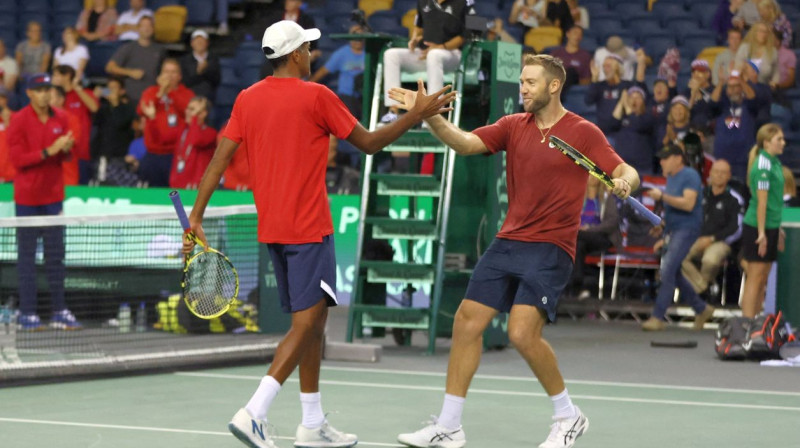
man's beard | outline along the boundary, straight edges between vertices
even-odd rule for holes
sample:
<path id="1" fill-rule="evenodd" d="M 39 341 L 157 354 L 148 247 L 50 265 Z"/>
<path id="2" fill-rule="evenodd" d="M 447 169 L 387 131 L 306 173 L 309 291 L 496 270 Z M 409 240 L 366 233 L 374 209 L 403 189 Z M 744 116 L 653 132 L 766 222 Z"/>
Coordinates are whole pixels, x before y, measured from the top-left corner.
<path id="1" fill-rule="evenodd" d="M 549 104 L 551 100 L 550 96 L 546 94 L 542 94 L 531 99 L 531 102 L 528 108 L 526 108 L 526 112 L 536 114 L 538 113 Z"/>

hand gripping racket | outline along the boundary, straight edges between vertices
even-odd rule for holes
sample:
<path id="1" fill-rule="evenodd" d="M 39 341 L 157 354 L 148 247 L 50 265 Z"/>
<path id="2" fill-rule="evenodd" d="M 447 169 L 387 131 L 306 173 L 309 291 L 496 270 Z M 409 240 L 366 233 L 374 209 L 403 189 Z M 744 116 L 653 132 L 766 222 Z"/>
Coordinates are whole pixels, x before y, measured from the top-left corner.
<path id="1" fill-rule="evenodd" d="M 181 284 L 183 291 L 184 300 L 189 310 L 198 317 L 205 319 L 211 319 L 226 313 L 239 294 L 239 280 L 237 272 L 230 260 L 222 253 L 203 244 L 191 230 L 190 225 L 178 192 L 173 190 L 169 195 L 184 231 L 184 237 L 189 239 L 198 245 L 201 249 L 192 254 L 186 254 Z"/>
<path id="2" fill-rule="evenodd" d="M 549 136 L 549 147 L 557 149 L 579 166 L 601 181 L 604 184 L 610 188 L 614 187 L 611 177 L 590 160 L 566 142 L 555 136 Z M 633 197 L 629 196 L 626 200 L 630 205 L 650 222 L 654 225 L 659 225 L 661 222 L 661 218 L 655 214 Z"/>

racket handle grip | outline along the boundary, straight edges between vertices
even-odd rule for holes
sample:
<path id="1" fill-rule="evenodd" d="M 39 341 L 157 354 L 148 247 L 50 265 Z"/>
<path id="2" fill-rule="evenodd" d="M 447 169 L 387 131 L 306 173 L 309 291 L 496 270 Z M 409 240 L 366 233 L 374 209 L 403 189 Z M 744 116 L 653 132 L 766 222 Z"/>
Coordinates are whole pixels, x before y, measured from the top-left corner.
<path id="1" fill-rule="evenodd" d="M 627 199 L 627 203 L 630 205 L 643 216 L 653 225 L 660 225 L 661 221 L 661 218 L 650 210 L 640 202 L 634 198 L 629 196 Z"/>
<path id="2" fill-rule="evenodd" d="M 191 230 L 188 217 L 187 216 L 178 191 L 174 190 L 168 194 L 172 201 L 177 215 L 180 221 L 182 228 L 186 231 Z"/>

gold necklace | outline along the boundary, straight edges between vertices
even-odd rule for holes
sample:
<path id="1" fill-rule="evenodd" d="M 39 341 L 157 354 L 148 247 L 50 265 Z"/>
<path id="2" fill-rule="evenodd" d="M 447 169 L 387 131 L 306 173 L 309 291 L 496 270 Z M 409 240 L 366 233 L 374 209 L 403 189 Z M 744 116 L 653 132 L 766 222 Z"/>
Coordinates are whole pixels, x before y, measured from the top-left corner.
<path id="1" fill-rule="evenodd" d="M 547 132 L 542 132 L 542 128 L 537 124 L 535 123 L 542 136 L 540 143 L 545 143 L 547 135 L 549 134 L 552 129 L 566 114 L 567 110 L 565 108 L 564 110 L 559 118 L 548 128 Z"/>

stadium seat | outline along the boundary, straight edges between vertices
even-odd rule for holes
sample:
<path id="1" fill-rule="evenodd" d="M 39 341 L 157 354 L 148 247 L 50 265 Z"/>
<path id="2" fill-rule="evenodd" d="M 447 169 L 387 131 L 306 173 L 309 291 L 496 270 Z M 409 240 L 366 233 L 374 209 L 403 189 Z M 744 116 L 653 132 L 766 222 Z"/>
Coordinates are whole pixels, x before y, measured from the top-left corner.
<path id="1" fill-rule="evenodd" d="M 187 16 L 187 25 L 198 26 L 214 24 L 214 2 L 206 0 L 186 0 Z"/>
<path id="2" fill-rule="evenodd" d="M 500 17 L 507 21 L 508 16 L 503 17 L 502 12 L 497 6 L 495 2 L 489 2 L 485 1 L 483 2 L 476 2 L 474 7 L 477 15 L 488 18 L 493 19 L 493 18 Z"/>
<path id="3" fill-rule="evenodd" d="M 350 15 L 354 9 L 357 9 L 355 2 L 350 0 L 328 0 L 325 4 L 324 8 L 327 14 L 331 15 L 342 14 L 346 14 Z"/>
<path id="4" fill-rule="evenodd" d="M 416 10 L 417 4 L 417 0 L 394 0 L 392 7 L 392 10 L 396 12 L 401 16 L 405 14 L 410 10 Z"/>
<path id="5" fill-rule="evenodd" d="M 706 36 L 696 36 L 689 39 L 684 42 L 681 46 L 682 51 L 691 57 L 698 55 L 706 48 L 711 47 L 715 47 L 717 46 L 715 38 Z"/>
<path id="6" fill-rule="evenodd" d="M 50 29 L 51 38 L 60 43 L 63 30 L 67 27 L 74 26 L 77 20 L 77 16 L 71 12 L 61 12 L 51 16 L 51 31 Z"/>
<path id="7" fill-rule="evenodd" d="M 185 6 L 163 6 L 154 11 L 154 15 L 155 29 L 154 38 L 157 42 L 166 43 L 175 43 L 181 40 L 182 31 L 185 25 L 188 13 Z"/>
<path id="8" fill-rule="evenodd" d="M 361 9 L 365 14 L 368 17 L 377 11 L 387 10 L 391 10 L 393 5 L 393 0 L 360 0 L 358 3 L 358 9 Z"/>
<path id="9" fill-rule="evenodd" d="M 148 0 L 146 3 L 148 8 L 154 11 L 162 7 L 167 6 L 181 6 L 184 2 L 181 0 Z"/>
<path id="10" fill-rule="evenodd" d="M 590 28 L 593 34 L 599 38 L 603 42 L 611 35 L 617 34 L 623 29 L 621 19 L 599 19 L 591 18 L 591 24 Z"/>
<path id="11" fill-rule="evenodd" d="M 76 20 L 82 9 L 80 3 L 76 1 L 54 1 L 51 6 L 51 13 L 74 13 Z"/>
<path id="12" fill-rule="evenodd" d="M 220 85 L 216 91 L 214 104 L 218 107 L 229 107 L 233 105 L 241 89 L 237 86 L 232 86 Z"/>
<path id="13" fill-rule="evenodd" d="M 116 4 L 116 8 L 118 12 L 120 14 L 130 9 L 130 0 L 117 0 Z M 150 3 L 146 2 L 148 8 L 152 9 L 151 8 Z"/>
<path id="14" fill-rule="evenodd" d="M 260 42 L 253 41 L 241 42 L 235 51 L 235 66 L 238 74 L 241 76 L 242 70 L 249 67 L 259 67 L 263 64 L 265 59 L 264 54 L 260 46 Z"/>
<path id="15" fill-rule="evenodd" d="M 674 34 L 677 40 L 682 40 L 682 35 L 689 32 L 694 32 L 700 29 L 699 21 L 694 18 L 676 17 L 678 18 L 671 18 L 666 20 L 664 28 Z"/>
<path id="16" fill-rule="evenodd" d="M 697 45 L 704 45 L 703 49 L 708 46 L 716 46 L 716 37 L 713 31 L 702 29 L 697 29 L 693 31 L 687 31 L 677 39 L 681 45 L 689 43 L 690 45 L 694 42 L 697 42 Z"/>
<path id="17" fill-rule="evenodd" d="M 683 4 L 671 3 L 664 3 L 658 2 L 653 6 L 652 13 L 662 19 L 662 23 L 666 24 L 668 20 L 671 20 L 677 18 L 687 18 L 691 19 L 693 16 L 685 9 Z"/>
<path id="18" fill-rule="evenodd" d="M 669 48 L 676 47 L 675 39 L 670 35 L 651 35 L 646 37 L 646 39 L 641 42 L 642 46 L 647 54 L 655 61 L 659 61 L 664 55 Z"/>
<path id="19" fill-rule="evenodd" d="M 697 18 L 706 29 L 709 29 L 712 22 L 717 9 L 717 4 L 701 3 L 693 3 L 690 7 L 690 11 L 693 17 Z"/>
<path id="20" fill-rule="evenodd" d="M 714 62 L 718 54 L 723 51 L 727 50 L 727 47 L 719 46 L 712 47 L 706 47 L 694 58 L 699 59 L 703 59 L 707 61 L 709 65 L 713 67 Z"/>
<path id="21" fill-rule="evenodd" d="M 12 55 L 18 41 L 18 37 L 14 31 L 10 29 L 0 27 L 0 38 L 3 42 L 6 47 L 7 54 Z"/>
<path id="22" fill-rule="evenodd" d="M 239 87 L 243 89 L 248 87 L 254 84 L 262 79 L 261 72 L 261 66 L 253 66 L 251 67 L 247 67 L 242 70 L 239 77 Z"/>
<path id="23" fill-rule="evenodd" d="M 0 11 L 4 11 L 4 15 L 11 17 L 17 12 L 17 0 L 0 0 Z"/>
<path id="24" fill-rule="evenodd" d="M 402 16 L 401 21 L 402 26 L 408 30 L 409 38 L 414 26 L 414 22 L 416 15 L 416 9 L 411 9 Z"/>
<path id="25" fill-rule="evenodd" d="M 660 21 L 656 18 L 650 18 L 646 19 L 640 19 L 628 22 L 628 30 L 630 31 L 641 40 L 643 36 L 650 34 L 654 32 L 662 33 L 666 30 L 662 30 Z"/>
<path id="26" fill-rule="evenodd" d="M 384 28 L 393 28 L 402 27 L 400 20 L 401 17 L 397 15 L 394 11 L 388 10 L 383 10 L 381 11 L 377 11 L 370 16 L 367 20 L 373 31 L 379 32 L 384 31 Z"/>
<path id="27" fill-rule="evenodd" d="M 641 1 L 637 0 L 623 0 L 618 2 L 614 2 L 612 5 L 612 9 L 620 15 L 624 17 L 628 17 L 632 14 L 637 13 L 648 13 L 645 3 Z"/>
<path id="28" fill-rule="evenodd" d="M 525 33 L 524 44 L 534 48 L 537 52 L 541 52 L 545 48 L 560 45 L 562 37 L 562 32 L 560 28 L 547 26 L 541 26 L 543 27 L 534 28 Z"/>
<path id="29" fill-rule="evenodd" d="M 329 33 L 344 33 L 348 32 L 349 28 L 353 23 L 350 19 L 351 13 L 346 13 L 332 14 L 326 16 L 327 28 Z"/>
<path id="30" fill-rule="evenodd" d="M 107 76 L 105 69 L 106 65 L 116 51 L 124 42 L 112 41 L 99 41 L 88 44 L 88 50 L 90 51 L 91 57 L 88 62 L 85 71 L 87 77 L 103 77 Z"/>
<path id="31" fill-rule="evenodd" d="M 20 2 L 19 0 L 18 11 L 23 13 L 28 12 L 33 12 L 46 14 L 50 9 L 50 3 L 46 0 L 25 0 Z"/>

